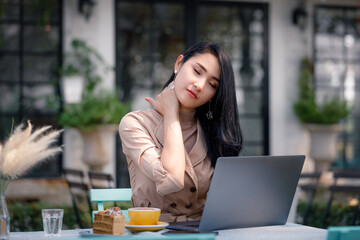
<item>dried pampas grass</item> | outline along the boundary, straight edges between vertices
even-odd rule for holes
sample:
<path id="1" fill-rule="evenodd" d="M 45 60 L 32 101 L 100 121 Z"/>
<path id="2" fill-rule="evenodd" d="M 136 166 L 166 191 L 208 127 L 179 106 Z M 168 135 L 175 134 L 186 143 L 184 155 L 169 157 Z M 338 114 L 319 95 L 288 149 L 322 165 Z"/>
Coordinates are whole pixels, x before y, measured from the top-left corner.
<path id="1" fill-rule="evenodd" d="M 24 130 L 23 124 L 19 125 L 14 131 L 7 141 L 2 146 L 0 143 L 0 177 L 5 178 L 14 179 L 22 175 L 42 161 L 61 152 L 62 151 L 61 147 L 54 147 L 52 145 L 57 139 L 62 130 L 48 131 L 52 126 L 45 126 L 32 132 L 32 126 L 29 120 L 28 125 Z"/>

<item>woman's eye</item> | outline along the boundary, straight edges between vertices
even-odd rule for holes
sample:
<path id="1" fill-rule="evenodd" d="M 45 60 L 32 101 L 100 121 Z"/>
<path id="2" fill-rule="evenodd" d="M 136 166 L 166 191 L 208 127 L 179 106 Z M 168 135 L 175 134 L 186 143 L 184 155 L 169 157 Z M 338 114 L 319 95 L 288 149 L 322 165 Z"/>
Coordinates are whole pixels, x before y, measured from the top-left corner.
<path id="1" fill-rule="evenodd" d="M 194 70 L 197 74 L 201 74 L 200 73 L 198 70 L 194 68 Z"/>
<path id="2" fill-rule="evenodd" d="M 214 83 L 209 82 L 209 83 L 211 87 L 216 89 L 216 85 L 212 84 Z"/>

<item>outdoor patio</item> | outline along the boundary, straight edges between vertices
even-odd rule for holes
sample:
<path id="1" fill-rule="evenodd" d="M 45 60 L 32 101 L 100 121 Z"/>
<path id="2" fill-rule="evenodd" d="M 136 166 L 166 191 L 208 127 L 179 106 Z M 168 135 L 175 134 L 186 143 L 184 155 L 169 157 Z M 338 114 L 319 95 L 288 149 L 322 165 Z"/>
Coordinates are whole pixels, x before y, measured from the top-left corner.
<path id="1" fill-rule="evenodd" d="M 89 204 L 89 190 L 99 188 L 90 182 L 89 172 L 104 174 L 97 182 L 102 188 L 130 188 L 130 183 L 126 160 L 121 148 L 121 141 L 117 132 L 120 119 L 129 111 L 146 109 L 151 106 L 143 99 L 149 97 L 155 98 L 171 74 L 176 57 L 197 41 L 205 40 L 219 43 L 230 55 L 235 73 L 237 101 L 241 127 L 244 135 L 244 147 L 240 155 L 246 156 L 267 155 L 307 155 L 295 199 L 291 222 L 326 229 L 330 226 L 360 225 L 358 210 L 360 198 L 360 108 L 356 102 L 360 103 L 360 9 L 358 0 L 312 0 L 220 1 L 62 0 L 0 0 L 0 143 L 4 143 L 13 131 L 14 127 L 30 119 L 36 129 L 48 124 L 55 129 L 64 129 L 56 143 L 62 147 L 63 152 L 38 166 L 18 179 L 12 180 L 5 193 L 11 220 L 11 232 L 42 231 L 41 208 L 61 208 L 65 210 L 63 229 L 91 228 L 91 209 L 97 209 L 94 203 Z M 334 174 L 344 170 L 347 179 L 339 179 L 334 187 Z M 326 206 L 335 189 L 343 192 L 334 196 L 331 207 Z M 116 204 L 124 209 L 132 206 L 129 202 Z M 66 175 L 66 170 L 75 170 L 73 176 Z M 310 179 L 304 176 L 319 172 Z"/>

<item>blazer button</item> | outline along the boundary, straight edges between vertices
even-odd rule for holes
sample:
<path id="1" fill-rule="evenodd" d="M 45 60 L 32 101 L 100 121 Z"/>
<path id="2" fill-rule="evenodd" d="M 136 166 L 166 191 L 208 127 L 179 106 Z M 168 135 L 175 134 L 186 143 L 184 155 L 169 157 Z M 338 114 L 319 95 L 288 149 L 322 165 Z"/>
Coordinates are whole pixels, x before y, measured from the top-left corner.
<path id="1" fill-rule="evenodd" d="M 194 193 L 195 191 L 196 193 L 196 187 L 192 187 L 191 186 L 190 191 Z"/>
<path id="2" fill-rule="evenodd" d="M 171 207 L 174 208 L 178 205 L 177 204 L 173 202 L 173 203 L 170 204 Z"/>
<path id="3" fill-rule="evenodd" d="M 189 204 L 185 206 L 187 209 L 188 209 L 192 207 L 192 203 Z"/>

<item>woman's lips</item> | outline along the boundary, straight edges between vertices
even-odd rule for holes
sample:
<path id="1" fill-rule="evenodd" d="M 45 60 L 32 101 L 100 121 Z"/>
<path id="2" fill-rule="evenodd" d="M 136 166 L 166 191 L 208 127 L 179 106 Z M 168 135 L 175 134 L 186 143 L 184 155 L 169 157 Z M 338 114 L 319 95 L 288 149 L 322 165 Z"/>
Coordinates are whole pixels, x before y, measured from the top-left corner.
<path id="1" fill-rule="evenodd" d="M 188 89 L 187 88 L 188 93 L 190 96 L 191 97 L 196 99 L 197 98 L 197 94 L 194 92 Z"/>

